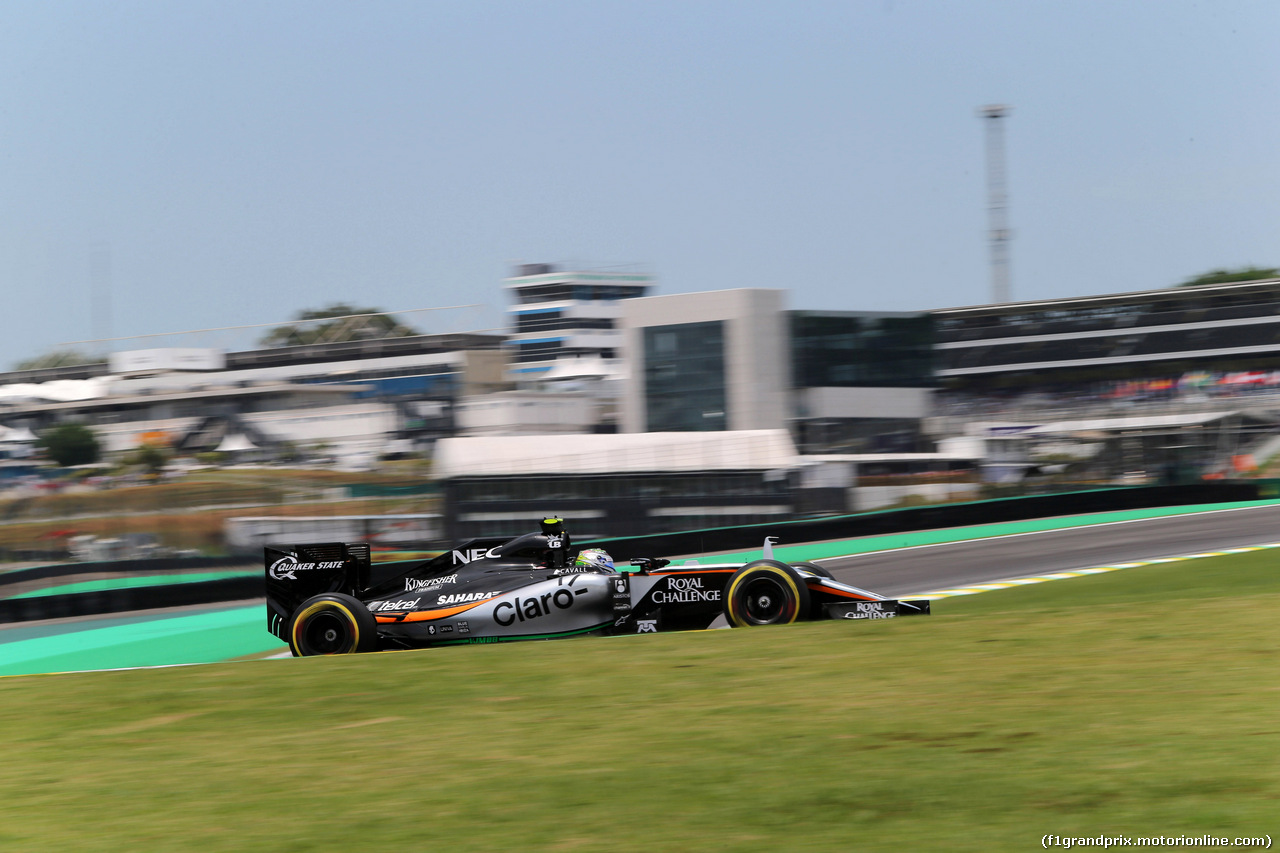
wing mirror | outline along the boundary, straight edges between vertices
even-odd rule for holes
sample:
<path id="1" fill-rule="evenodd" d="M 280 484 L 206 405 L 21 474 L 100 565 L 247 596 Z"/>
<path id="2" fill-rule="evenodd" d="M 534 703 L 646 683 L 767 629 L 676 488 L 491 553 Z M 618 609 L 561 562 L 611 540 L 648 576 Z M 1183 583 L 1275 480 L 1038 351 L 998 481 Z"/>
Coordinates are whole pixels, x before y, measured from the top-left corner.
<path id="1" fill-rule="evenodd" d="M 630 561 L 633 568 L 631 571 L 643 574 L 660 569 L 670 564 L 670 560 L 662 558 L 634 558 Z"/>

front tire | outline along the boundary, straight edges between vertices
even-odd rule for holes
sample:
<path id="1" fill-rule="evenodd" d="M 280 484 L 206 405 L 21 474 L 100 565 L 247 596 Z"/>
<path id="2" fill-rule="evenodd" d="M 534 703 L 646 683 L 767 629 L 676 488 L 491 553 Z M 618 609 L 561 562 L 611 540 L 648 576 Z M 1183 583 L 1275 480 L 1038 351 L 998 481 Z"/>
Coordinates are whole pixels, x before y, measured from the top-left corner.
<path id="1" fill-rule="evenodd" d="M 296 657 L 319 655 L 347 654 L 377 650 L 377 623 L 369 610 L 354 597 L 336 593 L 316 595 L 305 601 L 290 619 L 287 633 L 292 654 Z"/>
<path id="2" fill-rule="evenodd" d="M 823 578 L 830 579 L 834 578 L 831 572 L 825 568 L 815 563 L 805 561 L 792 564 L 794 567 L 807 570 Z"/>
<path id="3" fill-rule="evenodd" d="M 731 577 L 725 589 L 724 602 L 724 614 L 730 626 L 739 627 L 766 625 L 791 624 L 807 616 L 810 609 L 809 591 L 802 577 L 787 564 L 772 560 L 759 560 L 746 564 Z"/>

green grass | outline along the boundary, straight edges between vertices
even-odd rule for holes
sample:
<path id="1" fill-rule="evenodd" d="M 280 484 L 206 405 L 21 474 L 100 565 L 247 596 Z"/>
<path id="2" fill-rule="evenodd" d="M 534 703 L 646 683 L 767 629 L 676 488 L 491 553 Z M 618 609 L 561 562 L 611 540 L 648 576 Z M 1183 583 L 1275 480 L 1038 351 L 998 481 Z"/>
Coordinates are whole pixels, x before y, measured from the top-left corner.
<path id="1" fill-rule="evenodd" d="M 941 613 L 981 615 L 1013 611 L 1025 612 L 1041 609 L 1062 612 L 1088 606 L 1118 607 L 1151 604 L 1164 608 L 1185 605 L 1187 601 L 1220 598 L 1236 600 L 1280 592 L 1280 550 L 1267 549 L 1248 553 L 1218 557 L 1208 557 L 1123 569 L 1114 572 L 1018 587 L 940 601 L 935 606 Z"/>
<path id="2" fill-rule="evenodd" d="M 473 647 L 340 658 L 256 662 L 175 669 L 0 679 L 1 849 L 300 851 L 350 849 L 729 851 L 782 850 L 1029 850 L 1045 835 L 1258 835 L 1276 832 L 1280 801 L 1280 584 L 1273 551 L 1136 569 L 937 602 L 932 618 Z"/>

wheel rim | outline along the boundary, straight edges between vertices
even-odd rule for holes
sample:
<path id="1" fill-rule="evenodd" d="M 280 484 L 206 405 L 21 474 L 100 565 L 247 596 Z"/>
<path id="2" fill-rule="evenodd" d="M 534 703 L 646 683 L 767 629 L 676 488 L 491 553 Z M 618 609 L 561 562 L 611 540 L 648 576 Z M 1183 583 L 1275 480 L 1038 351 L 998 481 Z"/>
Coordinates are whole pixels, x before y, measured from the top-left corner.
<path id="1" fill-rule="evenodd" d="M 339 614 L 332 611 L 323 611 L 311 617 L 307 622 L 302 633 L 303 645 L 312 654 L 332 654 L 344 652 L 350 641 L 351 633 L 347 621 Z"/>
<path id="2" fill-rule="evenodd" d="M 742 598 L 746 619 L 753 624 L 771 624 L 782 618 L 787 608 L 789 599 L 787 591 L 781 583 L 772 577 L 759 577 L 747 583 L 742 591 Z"/>

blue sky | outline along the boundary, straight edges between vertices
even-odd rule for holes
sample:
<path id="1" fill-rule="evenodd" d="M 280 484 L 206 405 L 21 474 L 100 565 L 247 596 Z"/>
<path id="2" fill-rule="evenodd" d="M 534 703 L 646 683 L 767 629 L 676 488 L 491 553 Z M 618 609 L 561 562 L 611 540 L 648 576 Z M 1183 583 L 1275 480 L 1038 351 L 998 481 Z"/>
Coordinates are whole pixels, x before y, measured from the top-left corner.
<path id="1" fill-rule="evenodd" d="M 866 2 L 326 2 L 30 2 L 0 4 L 0 275 L 9 321 L 0 345 L 0 367 L 82 339 L 283 321 L 300 310 L 343 300 L 395 311 L 482 302 L 487 310 L 432 320 L 438 331 L 500 324 L 505 306 L 501 282 L 513 261 L 550 261 L 597 268 L 639 264 L 656 275 L 663 293 L 750 286 L 788 288 L 790 307 L 841 310 L 917 310 L 987 302 L 990 290 L 981 104 L 1005 102 L 1014 298 L 1033 299 L 1163 287 L 1215 267 L 1280 266 L 1280 51 L 1280 5 L 1273 2 L 1045 2 L 870 0 Z M 143 339 L 116 347 L 200 344 L 198 340 Z"/>

